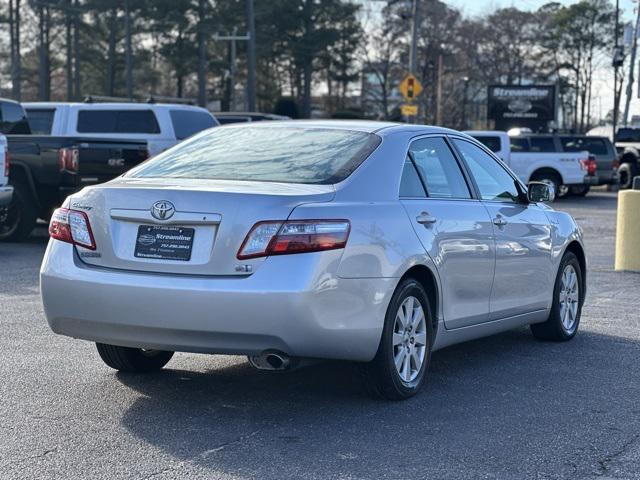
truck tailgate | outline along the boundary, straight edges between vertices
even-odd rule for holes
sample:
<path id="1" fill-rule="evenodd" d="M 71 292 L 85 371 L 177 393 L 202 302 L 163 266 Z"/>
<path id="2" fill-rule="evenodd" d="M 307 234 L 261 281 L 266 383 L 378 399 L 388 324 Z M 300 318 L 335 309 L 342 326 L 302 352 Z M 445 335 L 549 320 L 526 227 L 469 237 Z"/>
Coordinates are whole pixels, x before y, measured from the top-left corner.
<path id="1" fill-rule="evenodd" d="M 70 148 L 77 148 L 77 153 L 73 152 L 70 154 L 77 155 L 77 170 L 80 184 L 85 185 L 105 182 L 118 176 L 147 159 L 149 155 L 146 141 L 137 141 L 91 140 L 83 139 Z"/>

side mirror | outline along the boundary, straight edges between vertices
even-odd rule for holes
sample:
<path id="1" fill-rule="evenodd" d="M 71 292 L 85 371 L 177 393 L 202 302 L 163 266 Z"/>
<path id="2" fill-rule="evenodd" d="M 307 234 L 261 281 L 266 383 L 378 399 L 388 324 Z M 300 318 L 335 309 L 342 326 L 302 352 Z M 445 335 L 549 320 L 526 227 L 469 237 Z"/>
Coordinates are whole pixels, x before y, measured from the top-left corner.
<path id="1" fill-rule="evenodd" d="M 528 185 L 528 197 L 529 201 L 533 203 L 542 202 L 553 202 L 555 198 L 555 191 L 554 186 L 546 183 L 540 182 L 530 182 Z"/>

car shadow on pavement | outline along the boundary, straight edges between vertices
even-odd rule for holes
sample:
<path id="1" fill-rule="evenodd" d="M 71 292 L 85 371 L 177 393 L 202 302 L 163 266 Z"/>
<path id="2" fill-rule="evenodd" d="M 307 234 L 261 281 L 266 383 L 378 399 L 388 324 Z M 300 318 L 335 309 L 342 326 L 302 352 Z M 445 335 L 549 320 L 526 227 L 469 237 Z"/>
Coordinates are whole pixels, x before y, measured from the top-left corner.
<path id="1" fill-rule="evenodd" d="M 375 477 L 382 471 L 391 468 L 406 478 L 425 477 L 430 472 L 440 478 L 456 478 L 456 467 L 472 461 L 477 475 L 502 470 L 502 478 L 525 478 L 517 472 L 553 472 L 553 478 L 569 475 L 591 475 L 603 467 L 598 459 L 582 457 L 598 443 L 598 451 L 607 451 L 640 428 L 638 355 L 640 343 L 583 330 L 571 343 L 538 343 L 526 329 L 521 329 L 448 348 L 434 354 L 427 384 L 420 394 L 404 403 L 370 400 L 362 391 L 350 363 L 328 362 L 286 373 L 257 372 L 244 362 L 202 372 L 168 369 L 148 377 L 116 373 L 118 381 L 140 393 L 123 414 L 121 422 L 132 434 L 183 462 L 189 462 L 215 472 L 256 478 L 313 477 L 310 472 L 322 472 L 317 478 L 335 478 L 347 472 L 356 477 Z M 405 458 L 425 458 L 425 462 L 406 463 Z"/>

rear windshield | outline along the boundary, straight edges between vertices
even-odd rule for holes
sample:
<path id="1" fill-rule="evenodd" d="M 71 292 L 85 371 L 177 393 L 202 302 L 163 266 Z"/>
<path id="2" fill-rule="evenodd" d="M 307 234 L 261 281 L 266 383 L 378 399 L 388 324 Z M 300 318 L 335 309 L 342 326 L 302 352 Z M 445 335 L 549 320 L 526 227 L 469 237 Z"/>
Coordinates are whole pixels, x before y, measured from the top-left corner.
<path id="1" fill-rule="evenodd" d="M 560 137 L 562 147 L 564 152 L 574 152 L 587 151 L 594 155 L 605 155 L 608 153 L 607 146 L 605 139 L 596 137 Z"/>
<path id="2" fill-rule="evenodd" d="M 157 156 L 129 172 L 126 176 L 138 178 L 184 178 L 259 181 L 313 184 L 332 184 L 344 180 L 362 163 L 381 142 L 380 136 L 369 133 L 332 129 L 289 127 L 254 127 L 248 126 L 216 128 L 188 140 Z"/>
<path id="3" fill-rule="evenodd" d="M 475 136 L 474 138 L 481 143 L 491 151 L 495 153 L 499 153 L 501 149 L 501 142 L 500 137 L 496 136 Z"/>
<path id="4" fill-rule="evenodd" d="M 52 130 L 53 122 L 55 113 L 55 109 L 26 109 L 27 116 L 30 127 L 33 134 L 42 135 L 50 135 Z"/>
<path id="5" fill-rule="evenodd" d="M 183 140 L 203 130 L 216 126 L 216 123 L 212 115 L 206 112 L 193 110 L 170 110 L 170 115 L 175 134 L 178 140 Z"/>
<path id="6" fill-rule="evenodd" d="M 620 128 L 617 133 L 615 138 L 616 142 L 640 142 L 640 129 L 634 128 Z"/>
<path id="7" fill-rule="evenodd" d="M 160 133 L 159 126 L 154 113 L 152 110 L 81 110 L 78 112 L 77 131 L 81 133 L 142 133 L 155 134 Z"/>

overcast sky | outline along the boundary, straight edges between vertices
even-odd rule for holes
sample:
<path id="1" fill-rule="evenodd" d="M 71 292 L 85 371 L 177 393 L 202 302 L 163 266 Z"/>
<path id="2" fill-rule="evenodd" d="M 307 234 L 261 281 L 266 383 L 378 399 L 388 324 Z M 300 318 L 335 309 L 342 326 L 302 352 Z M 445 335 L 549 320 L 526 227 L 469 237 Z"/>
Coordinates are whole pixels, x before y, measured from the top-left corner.
<path id="1" fill-rule="evenodd" d="M 521 9 L 535 10 L 545 4 L 550 2 L 550 0 L 459 0 L 444 0 L 446 3 L 456 7 L 469 15 L 477 15 L 492 11 L 497 8 L 506 7 L 515 7 Z M 632 0 L 620 0 L 620 7 L 624 17 L 630 19 L 633 14 L 633 9 L 636 2 Z M 576 2 L 569 0 L 559 0 L 559 3 L 567 5 Z"/>

